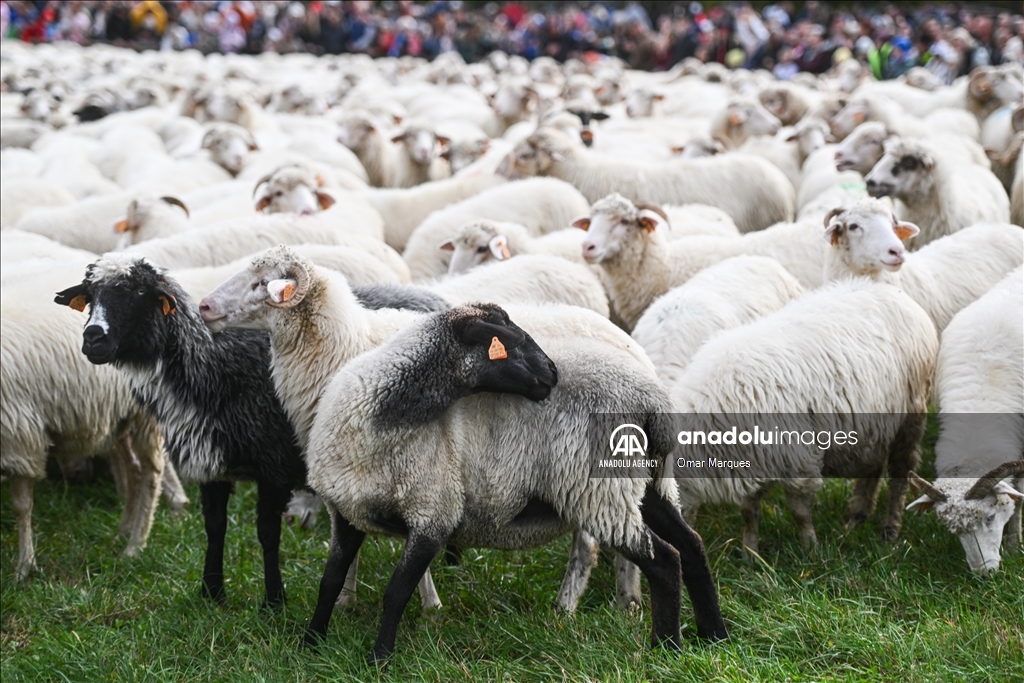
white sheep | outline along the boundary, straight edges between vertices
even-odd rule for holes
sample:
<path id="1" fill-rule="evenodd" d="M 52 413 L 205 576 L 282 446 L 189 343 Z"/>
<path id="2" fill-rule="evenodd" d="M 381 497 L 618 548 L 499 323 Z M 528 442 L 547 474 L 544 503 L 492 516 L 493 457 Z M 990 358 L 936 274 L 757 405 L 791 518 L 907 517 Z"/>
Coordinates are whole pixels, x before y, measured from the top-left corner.
<path id="1" fill-rule="evenodd" d="M 11 227 L 17 223 L 22 216 L 37 208 L 66 206 L 76 201 L 76 197 L 59 184 L 36 178 L 3 179 L 0 189 L 0 229 Z"/>
<path id="2" fill-rule="evenodd" d="M 450 177 L 451 171 L 448 162 L 440 156 L 449 142 L 447 138 L 438 135 L 426 125 L 405 125 L 403 132 L 392 137 L 391 141 L 398 145 L 394 155 L 395 163 L 395 175 L 392 187 L 407 188 L 431 181 Z"/>
<path id="3" fill-rule="evenodd" d="M 884 123 L 876 121 L 868 121 L 857 126 L 835 149 L 835 164 L 838 171 L 854 170 L 865 177 L 882 157 L 886 141 L 897 136 Z M 928 136 L 928 140 L 932 145 L 946 153 L 986 168 L 991 166 L 983 148 L 975 141 L 958 135 L 946 134 Z M 905 136 L 912 138 L 921 138 L 917 133 Z"/>
<path id="4" fill-rule="evenodd" d="M 463 273 L 477 266 L 494 260 L 503 261 L 520 254 L 537 253 L 549 253 L 571 261 L 582 262 L 581 244 L 585 236 L 584 231 L 572 228 L 553 232 L 534 238 L 525 227 L 515 223 L 479 220 L 464 225 L 454 237 L 441 244 L 438 248 L 452 252 L 448 273 L 452 275 Z"/>
<path id="5" fill-rule="evenodd" d="M 1024 270 L 1017 268 L 982 297 L 958 313 L 946 328 L 939 351 L 935 379 L 935 394 L 941 430 L 935 448 L 936 480 L 931 484 L 921 478 L 915 479 L 924 494 L 909 505 L 907 510 L 933 510 L 948 530 L 960 538 L 971 571 L 987 574 L 999 568 L 1001 542 L 1005 532 L 1009 548 L 1021 549 L 1021 507 L 1024 472 L 1024 370 Z"/>
<path id="6" fill-rule="evenodd" d="M 897 212 L 898 218 L 916 224 L 922 232 L 909 244 L 913 249 L 968 226 L 981 222 L 1002 223 L 1009 222 L 1009 201 L 998 179 L 988 170 L 975 165 L 960 163 L 924 142 L 907 139 L 891 139 L 885 143 L 885 154 L 865 179 L 868 193 L 874 197 L 891 196 L 903 202 Z"/>
<path id="7" fill-rule="evenodd" d="M 765 109 L 758 100 L 748 97 L 733 97 L 726 107 L 713 118 L 709 132 L 713 138 L 721 142 L 729 149 L 738 149 L 752 137 L 759 135 L 775 135 L 780 129 L 782 125 L 779 120 Z"/>
<path id="8" fill-rule="evenodd" d="M 850 502 L 849 523 L 860 524 L 873 510 L 884 468 L 889 472 L 889 497 L 882 534 L 889 540 L 898 537 L 908 474 L 918 463 L 917 447 L 924 430 L 932 374 L 938 345 L 935 328 L 925 311 L 897 288 L 862 278 L 835 282 L 797 298 L 778 311 L 746 325 L 722 333 L 700 348 L 676 383 L 669 388 L 678 409 L 699 428 L 721 429 L 733 419 L 761 426 L 761 445 L 768 432 L 801 429 L 856 432 L 857 440 L 831 441 L 825 450 L 816 437 L 813 444 L 803 443 L 761 447 L 756 444 L 708 446 L 694 455 L 751 461 L 750 469 L 676 469 L 682 507 L 711 502 L 740 504 L 745 519 L 744 545 L 756 551 L 760 496 L 774 482 L 785 488 L 805 546 L 816 542 L 810 511 L 819 475 L 858 478 Z"/>
<path id="9" fill-rule="evenodd" d="M 487 219 L 523 225 L 532 235 L 537 236 L 568 227 L 574 219 L 588 210 L 589 204 L 585 197 L 569 183 L 552 178 L 536 178 L 502 184 L 485 190 L 474 196 L 436 211 L 426 218 L 411 234 L 403 254 L 414 280 L 441 277 L 448 271 L 450 252 L 438 249 L 439 245 L 454 236 L 462 226 L 474 220 Z"/>
<path id="10" fill-rule="evenodd" d="M 1024 261 L 1024 231 L 1013 225 L 974 225 L 934 241 L 915 252 L 906 253 L 903 243 L 918 232 L 917 226 L 895 218 L 890 208 L 877 200 L 865 199 L 847 209 L 837 209 L 825 218 L 825 237 L 831 245 L 825 265 L 824 280 L 829 281 L 854 276 L 863 276 L 898 286 L 926 310 L 941 333 L 957 313 L 984 294 Z"/>
<path id="11" fill-rule="evenodd" d="M 375 187 L 396 187 L 395 153 L 394 146 L 390 139 L 388 130 L 374 117 L 367 113 L 353 112 L 340 119 L 337 137 L 339 142 L 353 151 L 365 169 L 370 184 Z"/>
<path id="12" fill-rule="evenodd" d="M 660 204 L 700 203 L 722 208 L 733 218 L 742 233 L 762 229 L 779 221 L 791 219 L 794 213 L 795 191 L 785 175 L 770 163 L 760 158 L 741 154 L 721 155 L 709 158 L 661 163 L 608 159 L 597 156 L 574 144 L 563 134 L 552 129 L 540 129 L 514 149 L 513 167 L 516 173 L 526 176 L 547 175 L 573 183 L 592 203 L 614 191 Z"/>
<path id="13" fill-rule="evenodd" d="M 95 253 L 102 253 L 116 249 L 121 236 L 113 230 L 113 223 L 124 216 L 125 208 L 135 197 L 135 193 L 121 192 L 116 194 L 92 197 L 62 206 L 37 208 L 24 214 L 14 225 L 15 229 L 42 235 L 66 245 Z"/>

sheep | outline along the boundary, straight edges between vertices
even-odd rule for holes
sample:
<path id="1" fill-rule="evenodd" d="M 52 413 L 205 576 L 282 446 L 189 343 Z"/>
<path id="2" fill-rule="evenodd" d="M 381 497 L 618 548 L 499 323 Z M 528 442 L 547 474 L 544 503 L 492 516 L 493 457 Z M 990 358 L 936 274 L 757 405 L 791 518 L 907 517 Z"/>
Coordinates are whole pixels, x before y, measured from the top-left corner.
<path id="1" fill-rule="evenodd" d="M 440 249 L 452 252 L 448 274 L 453 275 L 465 272 L 492 259 L 502 261 L 517 255 L 527 253 L 549 253 L 570 260 L 582 262 L 581 245 L 586 233 L 574 228 L 556 231 L 535 239 L 522 225 L 485 220 L 479 220 L 465 224 L 454 237 L 440 245 Z"/>
<path id="2" fill-rule="evenodd" d="M 370 184 L 375 187 L 396 187 L 396 172 L 393 146 L 379 122 L 368 114 L 355 112 L 348 114 L 340 120 L 337 136 L 339 142 L 354 152 L 366 171 Z"/>
<path id="3" fill-rule="evenodd" d="M 1006 64 L 999 67 L 978 67 L 971 72 L 967 90 L 967 109 L 976 116 L 979 123 L 983 123 L 995 110 L 1009 104 L 1019 104 L 1024 90 L 1019 65 Z"/>
<path id="4" fill-rule="evenodd" d="M 965 136 L 977 141 L 980 134 L 980 129 L 976 118 L 965 111 L 946 108 L 937 108 L 926 116 L 920 117 L 905 113 L 897 103 L 879 92 L 857 94 L 829 121 L 834 135 L 839 139 L 843 139 L 853 131 L 856 126 L 866 121 L 879 121 L 896 134 L 906 136 L 919 134 L 922 128 L 930 133 L 942 132 Z"/>
<path id="5" fill-rule="evenodd" d="M 42 235 L 66 245 L 95 253 L 102 253 L 116 249 L 121 236 L 112 229 L 112 225 L 124 215 L 125 208 L 135 197 L 134 193 L 120 192 L 115 194 L 87 198 L 64 206 L 40 207 L 26 213 L 13 225 L 15 229 Z"/>
<path id="6" fill-rule="evenodd" d="M 37 208 L 66 206 L 76 201 L 76 197 L 63 187 L 52 182 L 35 178 L 4 180 L 0 189 L 0 229 L 11 227 L 17 223 L 23 215 Z"/>
<path id="7" fill-rule="evenodd" d="M 768 162 L 756 157 L 739 154 L 724 155 L 703 159 L 656 164 L 637 162 L 602 160 L 573 145 L 568 138 L 553 129 L 541 129 L 515 147 L 513 166 L 516 172 L 524 176 L 545 175 L 563 179 L 574 184 L 591 203 L 616 190 L 634 196 L 644 196 L 648 201 L 672 204 L 701 203 L 722 208 L 733 218 L 741 232 L 758 230 L 780 221 L 792 219 L 796 192 L 783 173 Z"/>
<path id="8" fill-rule="evenodd" d="M 646 351 L 656 369 L 659 378 L 669 387 L 676 383 L 691 359 L 701 346 L 719 332 L 735 328 L 775 311 L 802 294 L 801 284 L 775 260 L 767 257 L 742 255 L 726 259 L 699 272 L 685 283 L 670 290 L 655 300 L 642 314 L 633 329 L 632 336 Z"/>
<path id="9" fill-rule="evenodd" d="M 781 122 L 763 107 L 759 101 L 746 97 L 733 97 L 728 104 L 711 122 L 710 135 L 725 145 L 727 149 L 735 149 L 741 147 L 750 137 L 758 135 L 775 135 L 781 128 Z"/>
<path id="10" fill-rule="evenodd" d="M 426 182 L 443 179 L 452 175 L 447 161 L 441 158 L 442 150 L 448 146 L 449 139 L 438 135 L 424 125 L 407 125 L 403 132 L 392 137 L 391 142 L 399 144 L 395 158 L 395 176 L 392 187 L 403 188 L 412 187 Z"/>
<path id="11" fill-rule="evenodd" d="M 381 258 L 398 273 L 400 268 L 409 271 L 400 258 L 381 241 L 356 234 L 348 234 L 343 227 L 336 227 L 321 219 L 327 212 L 312 216 L 299 216 L 288 214 L 279 214 L 226 221 L 210 226 L 196 227 L 173 236 L 149 240 L 127 248 L 124 252 L 146 257 L 169 268 L 179 268 L 221 265 L 279 243 L 357 246 L 370 250 L 372 254 Z"/>
<path id="12" fill-rule="evenodd" d="M 323 330 L 323 324 L 328 324 L 328 319 L 316 323 L 316 328 L 292 328 L 284 322 L 285 318 L 262 304 L 262 301 L 269 300 L 277 304 L 280 309 L 285 312 L 305 301 L 305 312 L 300 314 L 307 317 L 318 309 L 326 313 L 329 308 L 337 306 L 341 301 L 337 296 L 337 288 L 326 289 L 322 284 L 323 275 L 315 270 L 311 271 L 300 263 L 296 263 L 287 253 L 268 254 L 264 259 L 257 259 L 249 273 L 242 273 L 236 281 L 229 281 L 213 292 L 204 302 L 210 307 L 207 312 L 207 321 L 222 325 L 224 320 L 230 319 L 229 324 L 238 324 L 247 320 L 252 324 L 252 315 L 264 320 L 271 318 L 281 322 L 270 322 L 273 336 L 280 335 L 295 340 L 287 346 L 289 355 L 305 356 L 320 346 L 319 335 L 328 330 Z M 338 516 L 339 502 L 336 494 L 337 490 L 334 486 L 328 489 L 319 489 L 320 494 L 325 494 L 333 507 L 332 559 L 329 570 L 325 574 L 315 617 L 308 630 L 310 640 L 315 641 L 324 635 L 333 602 L 341 590 L 345 572 L 358 550 L 358 543 L 351 547 L 345 549 L 345 559 L 343 563 L 335 559 L 339 550 L 339 534 L 344 534 L 349 525 L 345 519 Z M 701 635 L 708 637 L 725 637 L 725 630 L 717 615 L 717 607 L 708 608 L 715 616 L 705 612 L 698 606 L 698 622 Z M 324 395 L 312 425 L 314 430 L 309 434 L 310 450 L 310 462 L 319 462 L 313 451 L 318 445 L 316 430 L 322 419 L 319 410 L 333 410 L 338 404 L 337 392 L 331 392 L 329 404 L 328 395 Z M 261 280 L 265 277 L 270 277 L 271 272 L 281 279 L 268 281 L 268 287 L 258 286 L 254 295 L 249 288 L 249 282 L 254 276 Z M 344 326 L 347 335 L 358 330 L 361 336 L 371 329 L 364 323 L 353 327 L 346 319 Z M 289 377 L 289 374 L 297 374 L 301 367 L 307 368 L 301 373 L 308 375 L 308 363 L 303 366 L 293 368 L 293 373 L 282 372 L 282 380 L 288 380 L 292 386 L 299 387 L 294 383 L 299 377 Z M 652 392 L 665 395 L 654 379 L 641 394 L 645 396 Z M 375 649 L 376 654 L 381 657 L 390 652 L 394 642 L 387 643 L 385 638 L 384 647 Z M 422 568 L 418 567 L 409 578 L 414 582 L 423 574 L 427 563 Z M 596 408 L 589 398 L 583 412 L 572 411 L 581 416 Z M 582 475 L 583 480 L 592 482 L 613 481 L 609 479 L 589 479 L 589 459 L 586 473 Z M 336 342 L 326 353 L 336 357 L 342 345 Z M 576 344 L 587 344 L 577 334 L 570 334 L 569 338 Z M 571 530 L 572 526 L 560 525 L 555 537 Z M 628 361 L 630 356 L 623 354 L 616 354 L 620 356 L 614 367 L 618 368 L 623 361 Z M 408 345 L 408 333 L 401 333 L 397 343 Z M 372 351 L 353 362 L 357 364 L 369 357 L 373 357 L 377 354 Z M 322 365 L 324 361 L 324 349 L 315 351 Z M 599 400 L 598 396 L 607 396 L 606 390 L 602 387 L 601 391 L 593 396 L 593 400 Z M 599 319 L 587 319 L 586 325 L 591 326 L 599 324 Z M 636 553 L 628 551 L 630 558 L 648 562 L 644 557 L 636 558 Z M 594 534 L 600 540 L 607 542 L 606 535 L 599 532 Z M 683 574 L 694 578 L 695 567 Z M 339 321 L 334 323 L 334 335 L 343 330 L 337 326 Z M 399 601 L 402 609 L 409 596 L 406 595 Z M 325 377 L 317 382 L 322 385 L 327 384 L 328 378 Z M 337 384 L 336 380 L 330 380 L 329 391 Z M 661 637 L 676 637 L 666 634 L 656 636 L 655 643 Z M 414 546 L 415 536 L 407 544 L 407 548 Z M 678 613 L 678 602 L 671 611 L 674 615 Z M 588 531 L 596 531 L 588 525 L 582 525 Z M 351 366 L 347 364 L 341 373 L 345 373 Z M 571 317 L 568 312 L 573 309 L 565 309 L 564 315 Z M 323 332 L 310 334 L 314 329 L 319 329 Z M 672 508 L 667 504 L 663 509 L 667 512 Z M 559 459 L 544 457 L 549 462 Z M 519 469 L 523 471 L 535 469 L 528 467 Z M 461 539 L 457 536 L 452 539 L 457 543 Z M 662 495 L 671 496 L 670 489 Z M 528 422 L 535 423 L 537 418 L 531 418 Z M 288 314 L 289 318 L 299 313 L 298 309 L 295 314 Z M 703 577 L 710 575 L 704 572 L 699 575 Z M 550 322 L 545 329 L 554 327 Z M 564 416 L 564 412 L 554 411 L 548 414 L 556 412 Z M 280 392 L 286 396 L 292 392 Z M 524 443 L 516 438 L 515 443 Z M 357 532 L 360 541 L 363 535 Z M 490 310 L 500 310 L 492 306 Z M 605 382 L 603 372 L 601 382 Z M 378 527 L 372 531 L 381 531 Z M 309 386 L 304 381 L 302 386 Z M 582 434 L 572 429 L 573 433 Z M 430 553 L 428 561 L 434 554 Z M 502 476 L 503 482 L 508 480 Z M 622 406 L 617 404 L 616 409 Z"/>
<path id="13" fill-rule="evenodd" d="M 260 187 L 265 187 L 255 207 L 257 212 L 276 213 L 293 213 L 301 215 L 312 215 L 319 211 L 328 209 L 335 204 L 335 198 L 320 189 L 324 183 L 323 178 L 316 175 L 309 169 L 298 165 L 285 165 L 259 179 L 256 184 L 253 192 L 254 196 L 259 193 Z"/>
<path id="14" fill-rule="evenodd" d="M 190 216 L 188 208 L 180 199 L 168 196 L 157 198 L 145 196 L 138 196 L 129 203 L 124 217 L 115 222 L 112 227 L 114 231 L 122 236 L 117 245 L 117 249 L 123 249 L 132 244 L 137 244 L 146 240 L 175 235 L 192 228 L 189 220 Z"/>
<path id="15" fill-rule="evenodd" d="M 670 229 L 669 235 L 671 239 L 683 236 L 698 235 L 709 235 L 725 237 L 739 237 L 740 233 L 731 217 L 719 208 L 700 204 L 688 204 L 686 205 L 666 205 L 662 207 Z"/>
<path id="16" fill-rule="evenodd" d="M 627 331 L 632 330 L 641 315 L 658 296 L 685 282 L 702 269 L 730 257 L 746 253 L 774 257 L 804 284 L 816 285 L 820 282 L 825 246 L 806 237 L 811 231 L 816 237 L 820 232 L 804 223 L 779 225 L 767 230 L 750 233 L 738 239 L 706 236 L 684 237 L 670 241 L 663 216 L 656 207 L 630 201 L 616 192 L 594 203 L 589 214 L 576 220 L 573 224 L 589 232 L 583 243 L 583 257 L 587 263 L 600 265 L 603 284 L 608 292 L 612 315 Z M 806 275 L 807 270 L 817 271 L 815 276 Z"/>
<path id="17" fill-rule="evenodd" d="M 57 294 L 57 302 L 72 306 L 76 299 L 89 304 L 90 316 L 83 332 L 82 353 L 95 365 L 113 364 L 122 374 L 137 398 L 160 425 L 172 463 L 184 479 L 199 482 L 207 534 L 207 548 L 201 594 L 208 599 L 224 601 L 223 558 L 228 502 L 235 480 L 255 480 L 259 490 L 257 505 L 259 539 L 264 552 L 265 604 L 278 605 L 285 599 L 278 558 L 281 514 L 289 500 L 291 489 L 305 484 L 306 468 L 291 427 L 275 395 L 269 372 L 269 343 L 265 332 L 237 331 L 211 336 L 191 300 L 176 282 L 147 261 L 124 253 L 111 253 L 88 266 L 84 281 Z"/>
<path id="18" fill-rule="evenodd" d="M 768 88 L 762 88 L 758 94 L 759 101 L 766 111 L 775 116 L 783 126 L 795 126 L 810 110 L 815 103 L 817 98 L 812 98 L 810 92 L 803 89 L 784 82 L 780 82 Z"/>
<path id="19" fill-rule="evenodd" d="M 383 217 L 385 243 L 397 250 L 404 249 L 412 233 L 431 213 L 478 194 L 497 185 L 504 183 L 506 179 L 493 175 L 481 175 L 446 179 L 422 184 L 413 188 L 401 189 L 368 188 L 358 193 Z"/>
<path id="20" fill-rule="evenodd" d="M 785 486 L 803 545 L 814 545 L 816 537 L 810 515 L 818 475 L 858 477 L 850 503 L 848 525 L 861 524 L 873 511 L 884 467 L 889 469 L 889 495 L 882 536 L 889 541 L 898 537 L 908 474 L 918 463 L 917 447 L 924 430 L 931 379 L 938 345 L 935 328 L 925 311 L 895 287 L 859 278 L 831 283 L 795 299 L 775 313 L 716 336 L 713 343 L 703 345 L 670 391 L 679 411 L 694 414 L 692 424 L 699 428 L 721 429 L 719 416 L 733 416 L 752 432 L 751 420 L 764 431 L 774 420 L 778 430 L 805 429 L 856 432 L 858 441 L 829 442 L 830 448 L 822 450 L 817 443 L 772 450 L 750 447 L 710 447 L 698 453 L 721 458 L 751 460 L 751 468 L 744 470 L 707 468 L 696 472 L 677 467 L 676 476 L 682 507 L 711 502 L 740 503 L 745 521 L 743 544 L 756 552 L 761 494 L 774 482 Z"/>
<path id="21" fill-rule="evenodd" d="M 941 430 L 935 448 L 936 479 L 932 484 L 919 477 L 913 477 L 923 494 L 908 505 L 907 510 L 933 510 L 948 530 L 960 538 L 971 571 L 986 574 L 999 569 L 1001 540 L 1005 532 L 1010 549 L 1021 549 L 1021 507 L 1024 464 L 1020 454 L 1024 451 L 1024 325 L 1020 315 L 1024 307 L 1024 271 L 1019 267 L 983 296 L 957 314 L 946 328 L 939 351 L 935 379 L 935 394 Z M 1016 478 L 1016 484 L 1004 481 L 1006 477 Z"/>
<path id="22" fill-rule="evenodd" d="M 857 126 L 835 149 L 835 162 L 837 170 L 842 171 L 853 170 L 865 177 L 883 156 L 885 142 L 891 138 L 896 137 L 884 123 L 876 121 L 868 121 Z M 931 144 L 942 149 L 945 153 L 957 156 L 965 160 L 989 169 L 989 161 L 983 148 L 974 141 L 957 135 L 934 135 L 929 137 Z"/>
<path id="23" fill-rule="evenodd" d="M 825 238 L 831 245 L 825 265 L 824 280 L 829 281 L 851 276 L 864 276 L 898 286 L 928 312 L 940 334 L 959 311 L 986 293 L 1008 273 L 1024 261 L 1024 231 L 1013 225 L 975 225 L 934 241 L 917 251 L 907 254 L 902 243 L 919 232 L 917 226 L 895 218 L 890 208 L 877 200 L 865 199 L 846 209 L 836 209 L 825 218 Z"/>
<path id="24" fill-rule="evenodd" d="M 165 461 L 161 435 L 155 424 L 135 402 L 126 383 L 115 372 L 90 365 L 78 352 L 81 319 L 77 312 L 47 304 L 39 295 L 66 266 L 57 261 L 45 269 L 19 275 L 17 282 L 5 281 L 0 301 L 3 333 L 0 343 L 0 374 L 4 388 L 0 402 L 0 469 L 9 479 L 18 529 L 18 555 L 14 575 L 20 581 L 37 569 L 31 525 L 33 485 L 45 477 L 46 457 L 81 458 L 110 451 L 115 470 L 126 470 L 126 500 L 119 533 L 129 538 L 124 554 L 135 558 L 145 546 L 152 523 Z"/>
<path id="25" fill-rule="evenodd" d="M 671 150 L 674 154 L 678 154 L 680 159 L 693 159 L 712 156 L 725 153 L 726 149 L 721 141 L 710 136 L 698 135 L 690 138 L 685 144 L 673 146 Z"/>
<path id="26" fill-rule="evenodd" d="M 1024 105 L 1019 105 L 1010 116 L 1010 135 L 1005 145 L 993 148 L 986 145 L 985 152 L 992 164 L 992 171 L 998 177 L 1011 200 L 1011 213 L 1014 217 L 1014 224 L 1022 224 L 1015 218 L 1021 215 L 1019 209 L 1015 214 L 1013 200 L 1014 187 L 1020 176 L 1020 154 L 1024 141 Z"/>
<path id="27" fill-rule="evenodd" d="M 483 219 L 517 223 L 527 228 L 531 235 L 537 236 L 570 226 L 572 220 L 588 210 L 589 204 L 585 197 L 569 183 L 553 178 L 534 178 L 499 185 L 485 190 L 474 196 L 436 211 L 425 219 L 411 234 L 403 254 L 414 280 L 419 280 L 444 276 L 448 270 L 451 252 L 440 250 L 438 246 L 454 236 L 463 225 L 474 220 Z"/>
<path id="28" fill-rule="evenodd" d="M 209 125 L 204 133 L 200 143 L 201 149 L 208 150 L 213 161 L 235 176 L 243 169 L 249 158 L 249 153 L 259 149 L 258 145 L 251 132 L 235 124 L 221 122 Z"/>
<path id="29" fill-rule="evenodd" d="M 883 156 L 865 179 L 868 193 L 873 197 L 891 196 L 903 202 L 897 217 L 919 226 L 921 233 L 910 242 L 910 248 L 918 248 L 934 240 L 973 224 L 984 222 L 1003 223 L 1009 222 L 1009 201 L 1000 183 L 990 171 L 976 166 L 959 164 L 926 143 L 907 139 L 894 139 L 886 142 Z"/>

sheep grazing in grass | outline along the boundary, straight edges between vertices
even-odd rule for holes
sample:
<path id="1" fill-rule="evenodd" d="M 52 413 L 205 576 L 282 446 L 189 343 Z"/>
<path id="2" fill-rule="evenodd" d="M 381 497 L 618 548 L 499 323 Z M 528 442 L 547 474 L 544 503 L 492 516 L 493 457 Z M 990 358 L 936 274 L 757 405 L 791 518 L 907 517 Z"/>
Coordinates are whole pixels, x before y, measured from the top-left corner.
<path id="1" fill-rule="evenodd" d="M 590 412 L 615 410 L 642 424 L 651 439 L 650 458 L 664 458 L 672 448 L 672 428 L 663 415 L 671 406 L 653 374 L 620 350 L 598 341 L 555 332 L 557 325 L 547 325 L 538 337 L 550 349 L 552 359 L 496 305 L 478 305 L 454 308 L 406 328 L 382 346 L 350 362 L 331 380 L 312 428 L 308 454 L 314 485 L 334 507 L 331 549 L 314 615 L 306 631 L 306 642 L 315 643 L 324 637 L 334 602 L 347 569 L 367 532 L 403 535 L 408 541 L 385 594 L 383 620 L 369 659 L 379 663 L 393 652 L 398 623 L 416 582 L 447 541 L 457 545 L 510 548 L 538 546 L 579 527 L 637 564 L 650 581 L 653 619 L 652 644 L 679 648 L 680 570 L 694 606 L 698 635 L 717 640 L 727 635 L 701 541 L 678 516 L 671 479 L 654 478 L 649 470 L 632 478 L 591 477 Z M 497 418 L 508 426 L 499 437 L 466 426 L 489 424 Z M 372 474 L 364 467 L 364 458 L 388 465 Z M 398 499 L 388 493 L 398 486 L 408 491 Z"/>
<path id="2" fill-rule="evenodd" d="M 830 245 L 823 278 L 828 281 L 854 276 L 867 276 L 874 280 L 894 284 L 902 289 L 928 312 L 940 333 L 957 313 L 983 295 L 1024 260 L 1024 231 L 1010 224 L 980 225 L 971 226 L 930 243 L 916 252 L 907 253 L 902 243 L 918 233 L 917 226 L 895 218 L 890 208 L 879 200 L 865 199 L 846 209 L 837 209 L 827 217 L 825 235 Z"/>
<path id="3" fill-rule="evenodd" d="M 935 394 L 941 430 L 935 448 L 936 479 L 933 483 L 914 477 L 923 494 L 909 505 L 907 510 L 933 510 L 946 527 L 960 538 L 971 571 L 988 574 L 1000 566 L 1000 545 L 1005 534 L 1010 549 L 1021 549 L 1021 510 L 1024 499 L 1024 360 L 1024 272 L 1020 266 L 979 299 L 959 312 L 945 329 L 939 351 L 935 379 Z"/>
<path id="4" fill-rule="evenodd" d="M 900 219 L 913 223 L 920 228 L 920 233 L 909 245 L 916 248 L 971 225 L 984 222 L 1009 223 L 1009 200 L 1000 182 L 989 170 L 972 164 L 965 164 L 940 152 L 927 143 L 908 139 L 891 139 L 885 143 L 885 153 L 865 179 L 868 193 L 873 197 L 891 196 L 904 204 L 897 213 Z"/>
<path id="5" fill-rule="evenodd" d="M 293 430 L 275 394 L 270 375 L 270 344 L 265 332 L 235 330 L 212 336 L 200 318 L 196 307 L 177 283 L 144 259 L 116 253 L 102 257 L 87 268 L 85 280 L 57 295 L 58 304 L 90 306 L 90 315 L 82 335 L 82 351 L 94 365 L 114 364 L 123 374 L 137 398 L 156 419 L 161 427 L 170 459 L 183 480 L 199 482 L 208 543 L 202 582 L 202 596 L 221 601 L 225 599 L 223 562 L 228 503 L 235 480 L 257 481 L 257 529 L 264 556 L 265 602 L 271 606 L 285 602 L 279 562 L 281 516 L 294 489 L 305 484 L 306 468 Z"/>

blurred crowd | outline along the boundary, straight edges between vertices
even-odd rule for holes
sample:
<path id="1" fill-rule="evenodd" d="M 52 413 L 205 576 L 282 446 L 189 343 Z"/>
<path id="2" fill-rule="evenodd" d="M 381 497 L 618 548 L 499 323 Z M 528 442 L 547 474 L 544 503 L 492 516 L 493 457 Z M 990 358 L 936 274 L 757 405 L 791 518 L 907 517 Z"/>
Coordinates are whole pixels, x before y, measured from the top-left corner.
<path id="1" fill-rule="evenodd" d="M 636 69 L 664 70 L 689 57 L 733 67 L 765 68 L 784 81 L 801 71 L 821 73 L 843 59 L 856 58 L 869 66 L 877 79 L 895 78 L 914 66 L 925 66 L 947 84 L 976 66 L 1024 61 L 1024 17 L 1009 11 L 987 10 L 982 3 L 867 3 L 836 7 L 824 2 L 781 2 L 765 6 L 760 12 L 743 2 L 703 5 L 699 2 L 467 2 L 448 0 L 414 3 L 409 0 L 381 1 L 214 0 L 174 2 L 151 0 L 113 1 L 1 0 L 2 36 L 32 42 L 67 40 L 83 44 L 101 42 L 140 49 L 197 49 L 205 53 L 313 52 L 318 54 L 363 53 L 376 57 L 411 55 L 430 59 L 443 52 L 458 51 L 467 62 L 477 61 L 496 49 L 530 59 L 543 55 L 562 61 L 569 58 L 596 59 L 602 54 L 620 57 Z"/>

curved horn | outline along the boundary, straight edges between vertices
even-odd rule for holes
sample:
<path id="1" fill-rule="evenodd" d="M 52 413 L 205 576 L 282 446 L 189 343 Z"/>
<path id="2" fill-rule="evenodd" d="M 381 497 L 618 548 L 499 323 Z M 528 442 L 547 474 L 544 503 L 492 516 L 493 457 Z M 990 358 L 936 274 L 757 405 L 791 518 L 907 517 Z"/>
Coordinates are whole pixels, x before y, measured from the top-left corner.
<path id="1" fill-rule="evenodd" d="M 276 171 L 267 174 L 260 178 L 255 185 L 252 196 L 254 199 L 260 186 L 265 183 L 269 182 L 272 177 L 276 172 Z"/>
<path id="2" fill-rule="evenodd" d="M 204 135 L 201 142 L 201 149 L 208 149 L 211 142 L 212 135 L 213 137 L 217 131 L 215 128 L 210 128 Z"/>
<path id="3" fill-rule="evenodd" d="M 909 477 L 910 481 L 930 497 L 934 503 L 944 502 L 948 500 L 948 495 L 938 489 L 926 480 L 913 472 L 909 472 Z"/>
<path id="4" fill-rule="evenodd" d="M 175 197 L 171 196 L 161 196 L 160 200 L 168 204 L 179 206 L 186 214 L 186 216 L 190 218 L 190 213 L 188 208 L 183 201 Z"/>
<path id="5" fill-rule="evenodd" d="M 286 302 L 279 303 L 268 300 L 265 303 L 269 306 L 282 309 L 293 307 L 302 301 L 308 290 L 310 282 L 310 276 L 305 266 L 301 263 L 296 261 L 292 261 L 287 270 L 290 275 L 293 275 L 296 282 L 296 290 Z"/>
<path id="6" fill-rule="evenodd" d="M 993 469 L 980 478 L 968 491 L 965 495 L 965 499 L 970 500 L 980 500 L 987 496 L 998 482 L 1007 477 L 1011 476 L 1024 474 L 1024 460 L 1017 460 L 1004 463 Z"/>

